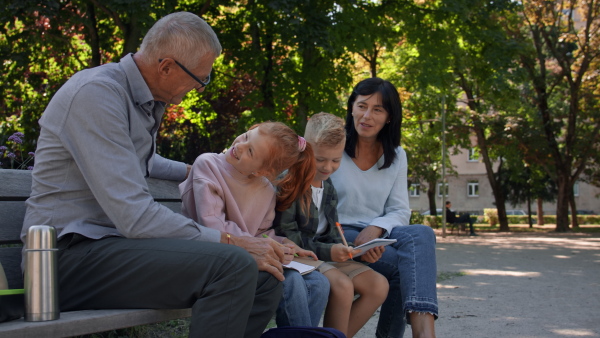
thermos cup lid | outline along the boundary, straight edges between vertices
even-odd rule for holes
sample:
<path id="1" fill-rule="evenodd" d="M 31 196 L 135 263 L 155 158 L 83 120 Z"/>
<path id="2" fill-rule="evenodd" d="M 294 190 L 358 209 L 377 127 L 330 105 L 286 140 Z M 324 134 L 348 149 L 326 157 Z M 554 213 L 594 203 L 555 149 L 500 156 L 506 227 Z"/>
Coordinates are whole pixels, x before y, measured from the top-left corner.
<path id="1" fill-rule="evenodd" d="M 56 249 L 56 231 L 53 226 L 43 225 L 34 225 L 29 227 L 27 234 L 26 243 L 26 250 L 33 250 Z"/>

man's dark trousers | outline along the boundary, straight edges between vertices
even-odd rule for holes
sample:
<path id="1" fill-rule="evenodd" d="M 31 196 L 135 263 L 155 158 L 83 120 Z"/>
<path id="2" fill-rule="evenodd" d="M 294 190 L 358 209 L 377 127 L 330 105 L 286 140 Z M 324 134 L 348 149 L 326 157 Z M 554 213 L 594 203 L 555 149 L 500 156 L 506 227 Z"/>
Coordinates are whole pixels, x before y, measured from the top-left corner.
<path id="1" fill-rule="evenodd" d="M 244 249 L 231 245 L 175 239 L 129 239 L 118 237 L 111 237 L 98 240 L 92 240 L 77 234 L 69 234 L 59 240 L 59 295 L 62 310 L 141 308 L 164 309 L 193 308 L 189 337 L 259 337 L 274 314 L 281 296 L 281 283 L 269 273 L 259 272 L 253 258 Z"/>

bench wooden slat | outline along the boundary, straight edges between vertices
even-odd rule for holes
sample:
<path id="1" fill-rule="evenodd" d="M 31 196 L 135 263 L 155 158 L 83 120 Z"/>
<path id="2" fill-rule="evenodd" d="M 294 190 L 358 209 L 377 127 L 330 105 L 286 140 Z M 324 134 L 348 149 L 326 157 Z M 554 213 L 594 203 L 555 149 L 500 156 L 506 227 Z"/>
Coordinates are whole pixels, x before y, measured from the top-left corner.
<path id="1" fill-rule="evenodd" d="M 23 338 L 56 337 L 67 337 L 94 333 L 141 325 L 145 325 L 180 318 L 186 318 L 191 316 L 191 309 L 162 310 L 140 309 L 122 309 L 118 310 L 90 310 L 67 312 L 61 312 L 60 319 L 46 322 L 25 322 L 23 318 L 0 324 L 0 336 L 4 338 L 15 337 Z M 23 289 L 23 282 L 21 270 L 22 244 L 19 239 L 26 209 L 25 200 L 30 196 L 32 179 L 30 171 L 0 169 L 0 245 L 0 261 L 7 276 L 10 289 Z M 175 212 L 181 212 L 181 204 L 178 186 L 178 182 L 148 178 L 147 180 L 150 192 L 156 201 L 160 202 Z M 8 248 L 5 244 L 11 244 Z"/>
<path id="2" fill-rule="evenodd" d="M 180 202 L 181 198 L 178 186 L 179 182 L 163 180 L 152 178 L 147 178 L 147 181 L 150 192 L 156 201 L 176 201 Z"/>
<path id="3" fill-rule="evenodd" d="M 6 200 L 10 197 L 20 200 L 26 199 L 31 194 L 31 184 L 32 180 L 31 171 L 25 170 L 20 170 L 0 169 L 0 177 L 2 177 L 2 182 L 0 185 L 0 200 Z M 180 200 L 180 195 L 178 187 L 178 182 L 151 178 L 147 178 L 150 192 L 157 201 L 166 200 Z"/>
<path id="4" fill-rule="evenodd" d="M 0 248 L 0 261 L 5 272 L 8 282 L 9 288 L 14 289 L 19 289 L 23 288 L 23 280 L 21 268 L 22 254 L 22 246 L 17 247 L 12 247 Z"/>
<path id="5" fill-rule="evenodd" d="M 26 209 L 25 203 L 23 201 L 19 202 L 15 201 L 0 201 L 0 244 L 19 243 L 20 234 Z"/>
<path id="6" fill-rule="evenodd" d="M 32 180 L 31 175 L 31 171 L 25 170 L 20 170 L 0 169 L 0 177 L 2 178 L 0 181 L 0 196 L 4 201 L 6 197 L 29 197 L 31 190 L 31 184 Z"/>
<path id="7" fill-rule="evenodd" d="M 55 321 L 35 322 L 25 322 L 23 318 L 16 320 L 0 324 L 0 335 L 4 338 L 50 338 L 67 337 L 88 334 L 159 322 L 182 318 L 186 318 L 191 316 L 191 309 L 156 310 L 148 309 L 123 309 L 121 310 L 87 310 L 68 312 L 61 312 L 60 319 Z"/>

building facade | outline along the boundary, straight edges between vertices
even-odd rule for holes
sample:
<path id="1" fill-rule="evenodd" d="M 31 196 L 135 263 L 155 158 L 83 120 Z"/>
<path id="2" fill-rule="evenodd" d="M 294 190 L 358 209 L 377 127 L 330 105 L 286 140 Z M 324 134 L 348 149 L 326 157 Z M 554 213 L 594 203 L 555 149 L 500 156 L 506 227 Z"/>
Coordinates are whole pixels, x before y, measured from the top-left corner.
<path id="1" fill-rule="evenodd" d="M 453 169 L 458 175 L 451 175 L 447 169 L 447 195 L 446 199 L 451 201 L 453 210 L 479 215 L 483 214 L 483 209 L 490 208 L 495 208 L 495 202 L 484 165 L 480 160 L 477 152 L 472 148 L 470 149 L 458 149 L 458 154 L 449 156 Z M 574 187 L 575 198 L 577 209 L 600 213 L 600 188 L 579 181 Z M 409 188 L 409 203 L 412 210 L 423 212 L 429 210 L 429 201 L 426 193 L 427 187 L 420 185 L 424 183 L 414 183 Z M 544 214 L 551 215 L 556 213 L 556 202 L 543 202 Z M 442 186 L 439 182 L 436 191 L 436 208 L 442 208 Z M 506 210 L 522 210 L 527 212 L 527 204 L 520 204 L 513 206 L 507 201 Z M 537 201 L 532 201 L 532 212 L 537 212 Z"/>

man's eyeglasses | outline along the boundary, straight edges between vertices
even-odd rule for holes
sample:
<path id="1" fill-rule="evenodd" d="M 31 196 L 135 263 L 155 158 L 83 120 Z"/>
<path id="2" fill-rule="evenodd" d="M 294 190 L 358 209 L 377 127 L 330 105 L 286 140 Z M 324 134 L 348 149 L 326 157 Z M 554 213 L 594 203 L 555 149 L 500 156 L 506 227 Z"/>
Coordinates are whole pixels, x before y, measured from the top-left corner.
<path id="1" fill-rule="evenodd" d="M 184 66 L 176 60 L 172 59 L 180 68 L 201 85 L 201 88 L 207 86 L 210 82 L 210 74 L 203 80 L 201 80 L 190 71 Z M 159 63 L 163 61 L 163 59 L 158 59 Z"/>

